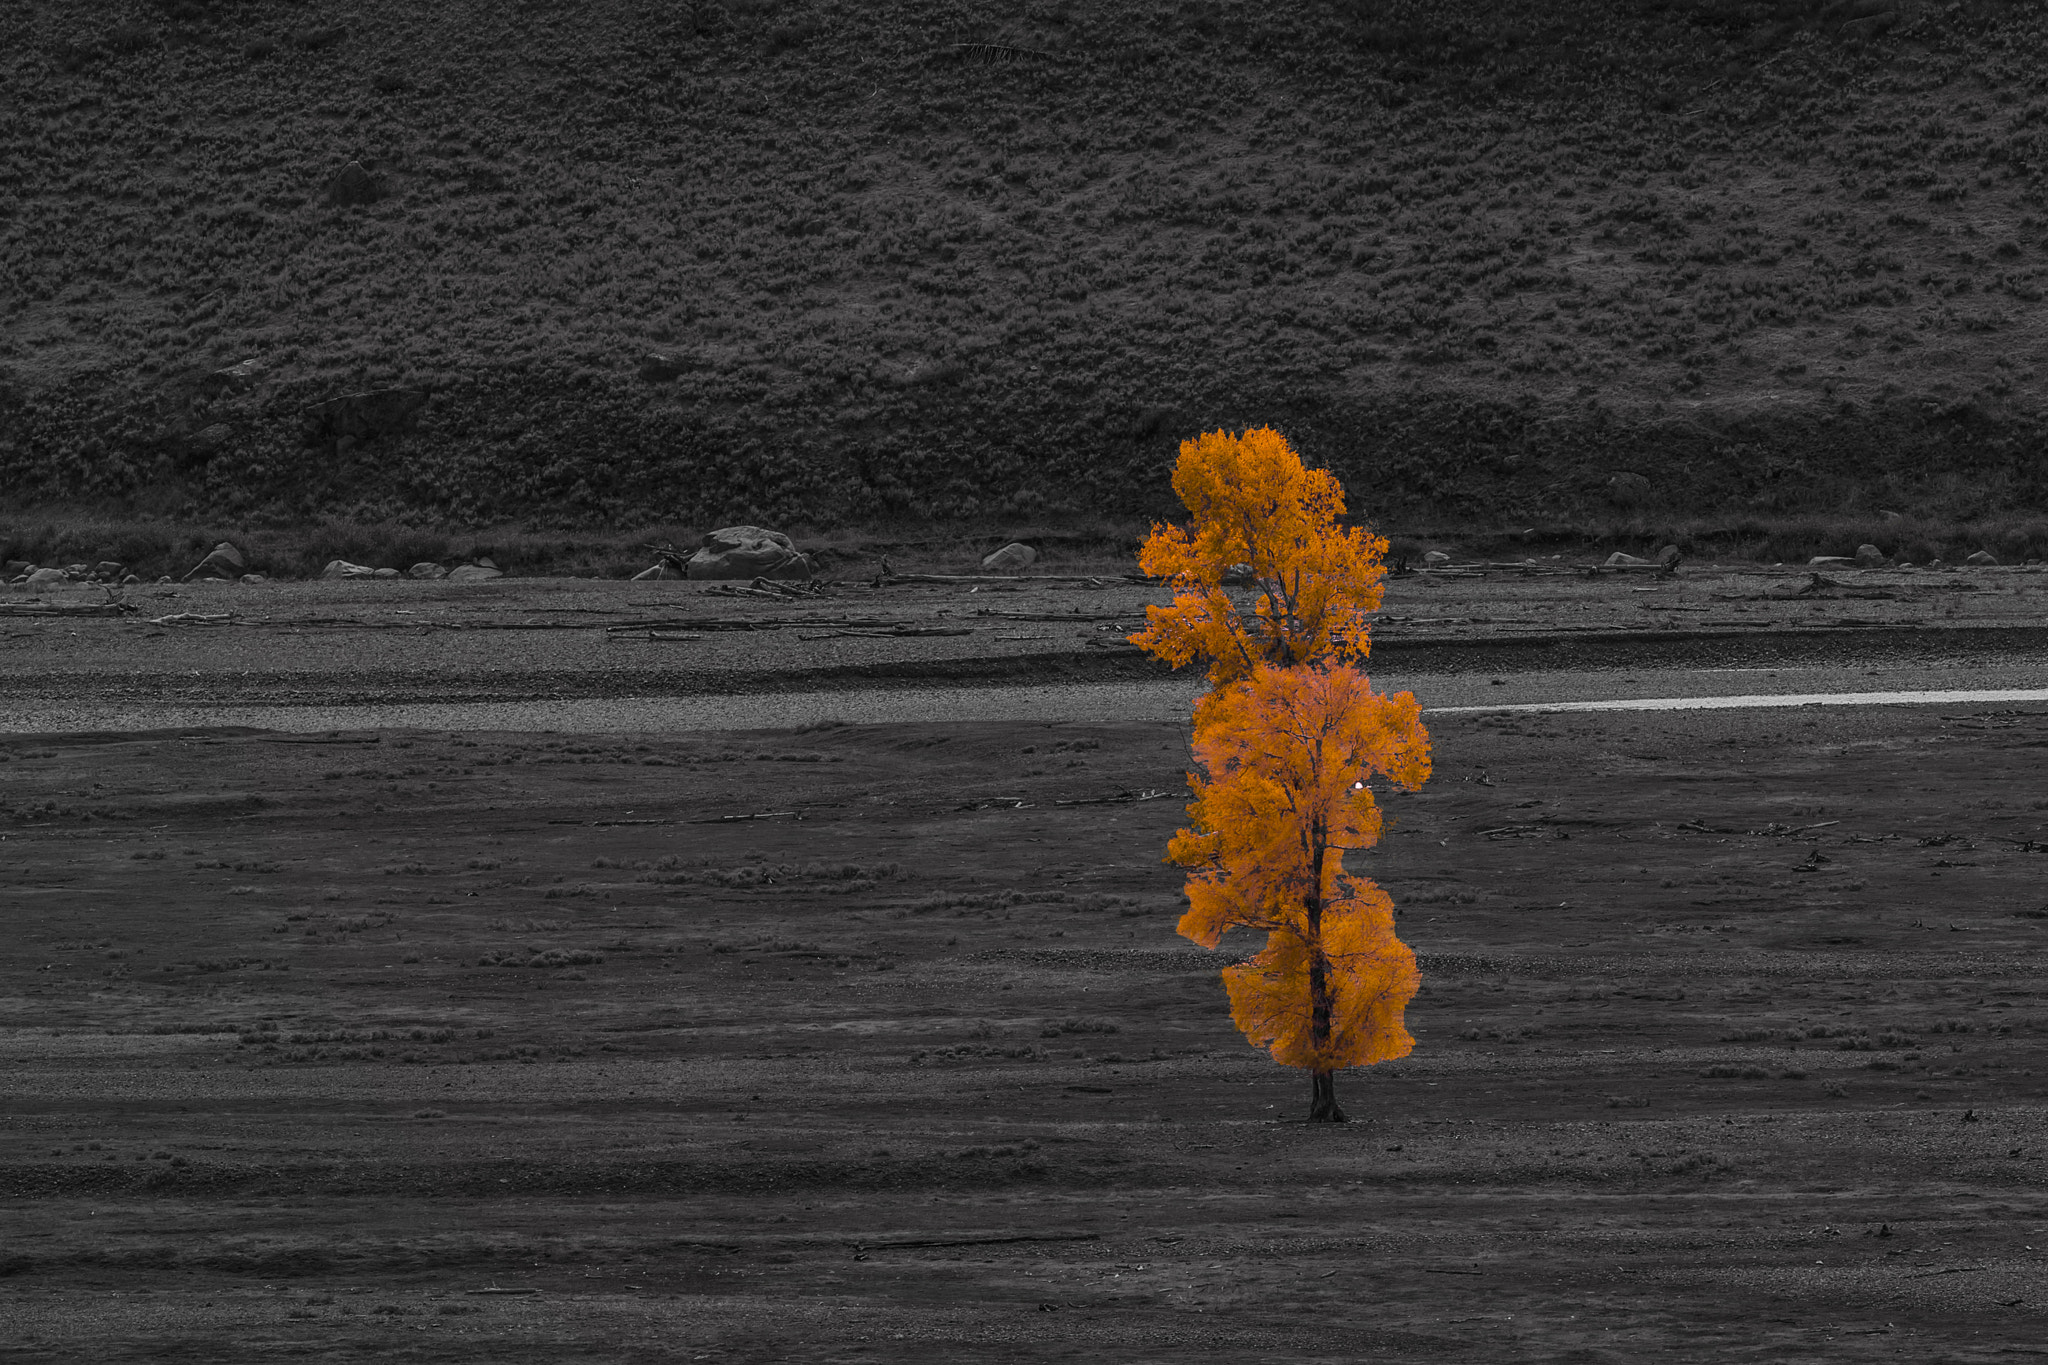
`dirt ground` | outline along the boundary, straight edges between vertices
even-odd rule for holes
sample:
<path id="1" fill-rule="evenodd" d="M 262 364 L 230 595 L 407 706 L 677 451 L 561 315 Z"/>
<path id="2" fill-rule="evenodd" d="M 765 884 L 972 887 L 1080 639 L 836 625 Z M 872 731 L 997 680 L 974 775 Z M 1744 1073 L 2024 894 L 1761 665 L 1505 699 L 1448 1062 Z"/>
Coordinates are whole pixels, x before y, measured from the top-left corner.
<path id="1" fill-rule="evenodd" d="M 1423 969 L 1411 1058 L 1339 1078 L 1351 1125 L 1306 1127 L 1307 1080 L 1248 1047 L 1232 1029 L 1216 969 L 1256 943 L 1207 954 L 1174 936 L 1180 874 L 1158 860 L 1182 813 L 1184 734 L 1173 725 L 891 725 L 677 736 L 208 732 L 0 738 L 0 1218 L 1 1360 L 1073 1360 L 1994 1361 L 2037 1352 L 2048 1325 L 2043 935 L 2048 926 L 2048 710 L 1877 710 L 1437 718 L 1434 780 L 1390 801 L 1392 833 L 1361 865 L 1391 888 Z"/>
<path id="2" fill-rule="evenodd" d="M 111 703 L 212 701 L 279 704 L 756 692 L 820 686 L 883 686 L 924 681 L 1096 678 L 1153 671 L 1124 640 L 1167 595 L 1159 586 L 1108 575 L 1092 582 L 831 584 L 813 601 L 734 595 L 732 584 L 514 578 L 475 584 L 409 581 L 209 583 L 127 589 L 135 614 L 114 617 L 34 614 L 104 602 L 106 591 L 88 586 L 0 593 L 0 703 L 89 698 Z M 1687 565 L 1675 576 L 1561 573 L 1562 560 L 1476 577 L 1421 573 L 1391 580 L 1373 631 L 1376 668 L 1534 667 L 1618 649 L 1640 663 L 1649 649 L 1697 660 L 1779 639 L 1788 658 L 1938 639 L 1951 651 L 1972 634 L 2048 647 L 2048 568 L 1998 567 L 1939 571 L 1826 569 L 1820 579 L 1798 567 Z M 1484 662 L 1463 657 L 1467 647 L 1488 652 Z"/>

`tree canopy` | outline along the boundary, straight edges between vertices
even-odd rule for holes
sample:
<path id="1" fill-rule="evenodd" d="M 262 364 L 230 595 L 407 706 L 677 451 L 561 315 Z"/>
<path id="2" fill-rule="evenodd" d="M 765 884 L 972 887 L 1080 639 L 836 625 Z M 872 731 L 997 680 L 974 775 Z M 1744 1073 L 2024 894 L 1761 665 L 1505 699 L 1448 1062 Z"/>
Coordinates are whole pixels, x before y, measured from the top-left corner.
<path id="1" fill-rule="evenodd" d="M 1359 660 L 1369 652 L 1368 614 L 1378 609 L 1384 589 L 1386 540 L 1367 531 L 1337 524 L 1346 509 L 1342 486 L 1327 471 L 1307 468 L 1284 436 L 1266 427 L 1235 436 L 1220 430 L 1183 443 L 1172 485 L 1191 515 L 1188 525 L 1157 525 L 1139 553 L 1143 572 L 1169 580 L 1176 596 L 1170 605 L 1147 607 L 1148 628 L 1133 641 L 1175 667 L 1206 659 L 1212 684 L 1220 686 L 1248 677 L 1258 664 L 1291 665 L 1323 659 Z M 1255 595 L 1245 608 L 1232 598 L 1225 580 L 1248 578 Z"/>

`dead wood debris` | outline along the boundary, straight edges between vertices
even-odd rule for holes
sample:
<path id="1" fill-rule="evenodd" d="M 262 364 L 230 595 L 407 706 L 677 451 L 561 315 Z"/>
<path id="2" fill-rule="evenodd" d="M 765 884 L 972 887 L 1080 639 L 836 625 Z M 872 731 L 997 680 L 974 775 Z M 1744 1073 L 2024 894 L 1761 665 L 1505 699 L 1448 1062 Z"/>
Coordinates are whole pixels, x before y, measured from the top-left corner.
<path id="1" fill-rule="evenodd" d="M 900 626 L 892 629 L 843 629 L 814 634 L 800 635 L 799 639 L 809 641 L 848 637 L 869 638 L 888 638 L 962 636 L 973 634 L 973 627 L 922 627 Z"/>
<path id="2" fill-rule="evenodd" d="M 139 609 L 131 603 L 111 599 L 104 603 L 58 604 L 34 602 L 16 603 L 0 603 L 0 617 L 116 617 L 136 613 Z"/>
<path id="3" fill-rule="evenodd" d="M 1185 791 L 1177 792 L 1147 789 L 1136 792 L 1127 791 L 1111 797 L 1056 800 L 1054 805 L 1062 807 L 1120 804 L 1131 804 L 1189 794 Z"/>

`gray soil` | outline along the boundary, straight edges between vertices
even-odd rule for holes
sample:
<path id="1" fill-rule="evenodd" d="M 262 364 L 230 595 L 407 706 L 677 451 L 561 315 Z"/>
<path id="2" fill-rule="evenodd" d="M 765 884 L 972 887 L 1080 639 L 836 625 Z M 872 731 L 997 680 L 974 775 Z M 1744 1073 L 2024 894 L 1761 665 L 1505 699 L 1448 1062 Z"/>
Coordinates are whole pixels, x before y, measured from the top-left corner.
<path id="1" fill-rule="evenodd" d="M 809 728 L 611 734 L 222 728 L 0 737 L 0 1089 L 8 1359 L 1070 1360 L 1986 1360 L 2038 1348 L 2048 1227 L 2048 1001 L 2041 995 L 2048 706 L 1436 718 L 1432 782 L 1390 802 L 1389 838 L 1355 863 L 1390 887 L 1423 967 L 1412 1057 L 1339 1078 L 1353 1124 L 1305 1127 L 1307 1085 L 1235 1034 L 1215 971 L 1256 943 L 1206 954 L 1174 936 L 1180 874 L 1158 861 L 1183 812 L 1184 726 L 1144 717 L 914 718 Z M 647 584 L 183 588 L 164 610 L 244 609 L 271 622 L 214 627 L 10 618 L 3 691 L 11 709 L 100 695 L 138 715 L 186 700 L 454 693 L 497 704 L 614 699 L 613 650 L 660 651 L 675 693 L 719 699 L 702 679 L 863 663 L 924 667 L 999 656 L 993 637 L 796 641 L 788 630 L 626 643 L 566 616 L 642 609 Z M 1553 642 L 1631 624 L 1650 585 L 1673 606 L 1719 604 L 1706 583 L 1548 580 L 1512 614 L 1509 583 L 1395 584 L 1382 666 L 1399 674 L 1402 648 L 1475 651 L 1417 676 L 1447 688 L 1662 686 L 1716 667 L 1828 670 L 1878 686 L 2040 675 L 2027 639 L 2038 576 L 1983 574 L 1976 589 L 1890 599 L 1966 636 L 1799 624 L 1865 607 L 1737 599 L 1765 624 L 1660 663 Z M 979 595 L 885 589 L 800 609 L 716 599 L 670 584 L 664 610 L 953 615 Z M 1163 684 L 1106 679 L 1070 647 L 1068 696 L 1157 695 Z M 1721 590 L 1771 594 L 1805 579 L 1748 573 Z M 942 675 L 904 674 L 901 695 L 935 704 Z M 1507 614 L 1539 644 L 1475 640 Z M 1122 604 L 1123 587 L 1038 601 Z M 799 688 L 864 706 L 869 689 Z"/>

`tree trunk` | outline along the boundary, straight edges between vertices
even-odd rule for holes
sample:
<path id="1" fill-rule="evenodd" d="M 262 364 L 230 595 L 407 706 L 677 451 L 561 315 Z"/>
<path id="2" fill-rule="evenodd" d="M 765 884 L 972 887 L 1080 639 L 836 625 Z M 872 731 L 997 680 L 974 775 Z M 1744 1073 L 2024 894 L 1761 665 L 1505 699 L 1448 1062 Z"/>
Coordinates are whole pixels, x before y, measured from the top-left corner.
<path id="1" fill-rule="evenodd" d="M 1311 1071 L 1312 1089 L 1311 1109 L 1307 1120 L 1312 1123 L 1323 1122 L 1342 1123 L 1348 1120 L 1337 1101 L 1334 1085 L 1334 1072 L 1329 1070 Z"/>

